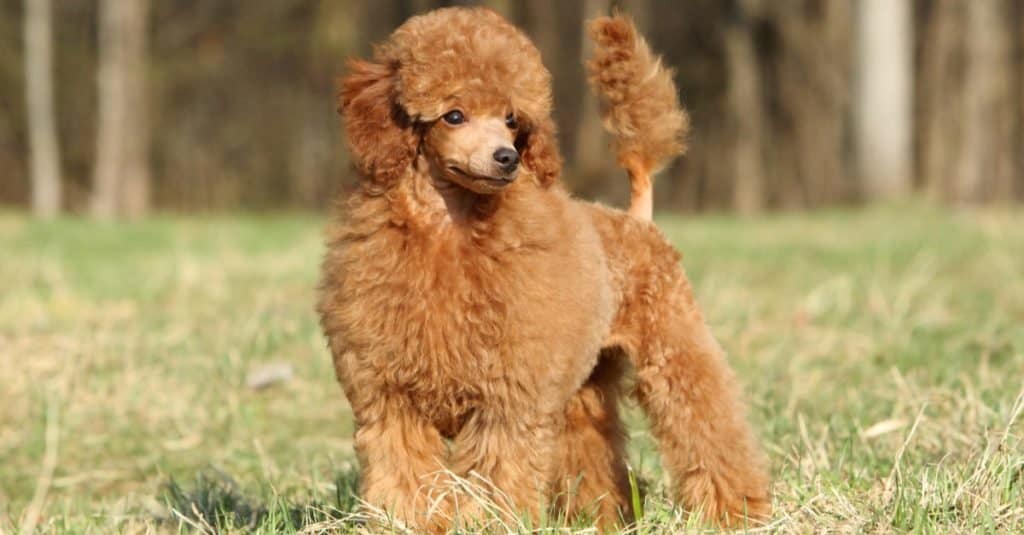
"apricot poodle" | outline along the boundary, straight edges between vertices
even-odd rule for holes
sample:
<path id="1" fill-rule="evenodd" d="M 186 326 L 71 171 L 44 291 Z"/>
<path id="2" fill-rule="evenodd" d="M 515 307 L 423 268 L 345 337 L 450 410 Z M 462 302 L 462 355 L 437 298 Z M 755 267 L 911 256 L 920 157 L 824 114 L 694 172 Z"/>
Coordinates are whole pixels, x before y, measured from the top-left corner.
<path id="1" fill-rule="evenodd" d="M 318 309 L 340 381 L 356 418 L 355 446 L 362 469 L 362 498 L 418 530 L 445 531 L 454 520 L 485 516 L 479 506 L 444 488 L 451 475 L 474 478 L 504 510 L 537 517 L 548 506 L 570 515 L 587 515 L 606 528 L 631 518 L 622 426 L 617 411 L 626 371 L 633 369 L 633 395 L 648 415 L 679 503 L 724 526 L 764 520 L 770 513 L 769 481 L 763 456 L 749 427 L 734 376 L 704 321 L 675 251 L 651 221 L 651 175 L 682 151 L 687 123 L 670 76 L 626 17 L 604 17 L 590 23 L 596 51 L 588 65 L 591 83 L 601 99 L 606 127 L 615 135 L 619 163 L 628 171 L 634 193 L 629 213 L 573 199 L 559 181 L 561 162 L 552 121 L 550 76 L 530 39 L 496 13 L 482 8 L 446 8 L 411 18 L 375 49 L 372 61 L 351 60 L 339 96 L 349 147 L 362 182 L 339 202 L 339 214 L 329 227 Z"/>

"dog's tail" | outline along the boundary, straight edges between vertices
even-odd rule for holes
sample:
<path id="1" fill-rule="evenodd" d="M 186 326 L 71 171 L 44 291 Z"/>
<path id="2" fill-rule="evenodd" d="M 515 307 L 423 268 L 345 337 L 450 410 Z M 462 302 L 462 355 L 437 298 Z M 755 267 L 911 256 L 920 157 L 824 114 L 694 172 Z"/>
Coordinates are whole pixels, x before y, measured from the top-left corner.
<path id="1" fill-rule="evenodd" d="M 592 56 L 587 64 L 588 76 L 592 88 L 601 101 L 601 110 L 604 126 L 615 138 L 618 163 L 628 172 L 631 185 L 631 202 L 629 213 L 639 219 L 648 220 L 652 218 L 653 202 L 652 195 L 653 175 L 669 164 L 673 158 L 685 152 L 685 138 L 689 125 L 688 116 L 680 106 L 671 71 L 663 66 L 660 57 L 654 54 L 629 18 L 617 14 L 610 17 L 600 17 L 591 21 L 589 25 L 590 35 L 595 44 Z"/>

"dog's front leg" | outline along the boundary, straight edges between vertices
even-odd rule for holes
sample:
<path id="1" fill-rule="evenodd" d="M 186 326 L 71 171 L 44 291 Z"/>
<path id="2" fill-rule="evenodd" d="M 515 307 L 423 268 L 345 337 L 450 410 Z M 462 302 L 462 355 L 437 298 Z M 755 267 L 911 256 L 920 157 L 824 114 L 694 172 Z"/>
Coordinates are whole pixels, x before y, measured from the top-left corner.
<path id="1" fill-rule="evenodd" d="M 438 491 L 437 482 L 443 468 L 446 447 L 437 429 L 426 421 L 399 396 L 382 395 L 355 410 L 359 427 L 355 435 L 355 448 L 362 467 L 361 496 L 377 513 L 386 513 L 390 518 L 415 529 L 445 533 L 449 519 L 442 492 Z"/>
<path id="2" fill-rule="evenodd" d="M 536 521 L 545 506 L 544 499 L 551 483 L 552 456 L 562 415 L 537 413 L 537 405 L 529 407 L 510 406 L 475 414 L 456 437 L 452 454 L 452 470 L 464 479 L 463 492 L 458 493 L 456 506 L 463 525 L 468 528 L 480 528 L 484 526 L 472 524 L 499 522 L 514 530 L 523 517 Z"/>

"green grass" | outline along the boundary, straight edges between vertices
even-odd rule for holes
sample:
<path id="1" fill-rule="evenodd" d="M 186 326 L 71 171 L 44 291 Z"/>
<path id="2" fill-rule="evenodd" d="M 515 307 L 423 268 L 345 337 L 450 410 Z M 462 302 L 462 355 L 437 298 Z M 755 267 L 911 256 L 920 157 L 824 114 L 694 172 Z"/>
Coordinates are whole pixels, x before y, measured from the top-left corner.
<path id="1" fill-rule="evenodd" d="M 313 304 L 321 247 L 321 219 L 296 216 L 159 218 L 129 227 L 70 220 L 39 224 L 11 213 L 0 217 L 0 533 L 35 521 L 41 531 L 80 532 L 210 530 L 305 531 L 354 527 L 356 471 L 352 457 L 352 421 L 316 323 Z M 681 250 L 705 311 L 745 385 L 754 423 L 773 461 L 776 512 L 771 529 L 786 532 L 1023 532 L 1024 510 L 1024 213 L 946 212 L 917 204 L 873 209 L 757 218 L 662 218 L 659 223 Z M 653 533 L 697 527 L 664 499 L 667 483 L 637 410 L 631 407 L 632 462 L 647 493 L 641 530 Z M 246 388 L 246 373 L 263 363 L 288 361 L 295 370 L 293 379 L 258 392 Z"/>

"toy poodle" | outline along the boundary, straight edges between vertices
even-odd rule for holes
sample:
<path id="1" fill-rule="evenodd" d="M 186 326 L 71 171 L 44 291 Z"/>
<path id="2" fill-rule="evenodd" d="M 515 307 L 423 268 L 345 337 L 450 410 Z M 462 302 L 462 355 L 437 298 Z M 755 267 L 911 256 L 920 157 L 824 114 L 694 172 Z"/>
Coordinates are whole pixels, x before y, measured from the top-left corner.
<path id="1" fill-rule="evenodd" d="M 559 180 L 562 164 L 552 117 L 551 77 L 530 39 L 492 10 L 460 7 L 441 9 L 411 18 L 375 49 L 372 61 L 353 60 L 340 84 L 339 107 L 360 184 L 338 202 L 338 214 L 329 227 L 318 309 L 337 373 L 356 419 L 355 448 L 362 468 L 361 495 L 366 502 L 416 530 L 443 531 L 460 521 L 485 518 L 481 499 L 498 504 L 500 510 L 536 519 L 549 507 L 610 529 L 632 518 L 622 424 L 617 413 L 628 373 L 632 380 L 628 392 L 647 413 L 678 502 L 713 523 L 730 527 L 763 520 L 770 514 L 769 480 L 763 455 L 746 420 L 737 381 L 695 301 L 677 253 L 651 221 L 651 176 L 682 151 L 687 122 L 670 75 L 625 16 L 603 17 L 589 23 L 596 51 L 587 65 L 592 86 L 601 99 L 604 124 L 615 137 L 618 163 L 629 173 L 633 196 L 628 212 L 573 199 Z M 450 481 L 462 478 L 482 482 L 474 499 L 466 499 Z"/>

